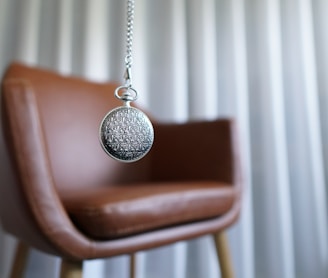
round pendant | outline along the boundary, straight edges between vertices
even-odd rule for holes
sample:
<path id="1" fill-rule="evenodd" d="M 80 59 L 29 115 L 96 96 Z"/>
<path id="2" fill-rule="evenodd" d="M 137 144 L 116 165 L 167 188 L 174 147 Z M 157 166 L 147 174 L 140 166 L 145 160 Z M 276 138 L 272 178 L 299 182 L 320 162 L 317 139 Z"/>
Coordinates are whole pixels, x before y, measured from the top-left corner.
<path id="1" fill-rule="evenodd" d="M 147 154 L 151 148 L 154 140 L 154 132 L 152 124 L 146 115 L 138 109 L 130 106 L 122 106 L 112 110 L 105 116 L 100 125 L 99 134 L 101 144 L 104 150 L 108 155 L 117 160 L 123 162 L 133 162 L 139 160 Z"/>

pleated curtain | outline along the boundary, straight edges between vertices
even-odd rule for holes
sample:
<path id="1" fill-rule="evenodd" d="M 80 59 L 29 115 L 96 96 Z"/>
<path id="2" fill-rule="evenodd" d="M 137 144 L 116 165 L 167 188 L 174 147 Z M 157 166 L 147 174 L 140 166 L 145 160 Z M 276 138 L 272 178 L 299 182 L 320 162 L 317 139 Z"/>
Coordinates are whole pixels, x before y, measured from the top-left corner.
<path id="1" fill-rule="evenodd" d="M 324 0 L 136 0 L 133 54 L 134 60 L 132 73 L 135 87 L 139 93 L 139 103 L 163 122 L 183 122 L 191 120 L 210 120 L 220 117 L 233 117 L 237 120 L 242 154 L 244 188 L 242 214 L 237 224 L 228 231 L 237 278 L 328 278 L 327 182 L 328 173 L 328 1 Z M 75 75 L 99 82 L 113 80 L 121 82 L 124 70 L 126 15 L 126 0 L 0 0 L 0 75 L 11 61 L 15 60 L 52 69 L 66 75 Z M 137 278 L 220 278 L 212 237 L 205 237 L 143 252 L 137 253 Z M 112 259 L 90 261 L 84 264 L 85 278 L 128 278 L 128 256 L 120 256 Z M 34 250 L 28 262 L 28 278 L 58 277 L 59 259 Z M 16 241 L 0 229 L 0 277 L 7 277 Z M 0 182 L 6 182 L 8 162 L 4 159 L 2 146 L 0 152 L 1 157 Z"/>

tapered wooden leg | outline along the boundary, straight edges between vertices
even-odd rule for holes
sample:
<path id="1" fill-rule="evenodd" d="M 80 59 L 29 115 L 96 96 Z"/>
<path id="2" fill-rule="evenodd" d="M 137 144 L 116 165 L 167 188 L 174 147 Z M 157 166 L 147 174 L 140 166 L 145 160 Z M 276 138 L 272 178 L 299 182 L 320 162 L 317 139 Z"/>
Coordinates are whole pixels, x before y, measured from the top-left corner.
<path id="1" fill-rule="evenodd" d="M 75 262 L 67 260 L 63 260 L 61 265 L 60 278 L 82 278 L 82 270 L 83 262 Z"/>
<path id="2" fill-rule="evenodd" d="M 136 257 L 134 253 L 130 255 L 130 278 L 135 278 L 135 276 L 136 270 L 135 272 L 136 266 Z"/>
<path id="3" fill-rule="evenodd" d="M 223 231 L 220 232 L 213 235 L 215 242 L 220 267 L 221 271 L 221 277 L 224 278 L 233 278 L 234 274 L 232 265 L 228 243 L 228 241 L 226 235 Z"/>
<path id="4" fill-rule="evenodd" d="M 20 241 L 17 245 L 14 259 L 11 271 L 10 278 L 22 278 L 24 274 L 26 264 L 28 255 L 29 247 L 25 243 L 21 242 Z"/>

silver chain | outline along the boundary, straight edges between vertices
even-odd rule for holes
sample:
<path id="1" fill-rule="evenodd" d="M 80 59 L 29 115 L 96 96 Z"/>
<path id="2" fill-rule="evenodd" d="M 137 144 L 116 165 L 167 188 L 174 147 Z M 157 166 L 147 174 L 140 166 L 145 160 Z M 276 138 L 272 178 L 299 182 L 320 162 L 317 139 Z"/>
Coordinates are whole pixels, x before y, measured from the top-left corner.
<path id="1" fill-rule="evenodd" d="M 126 83 L 128 86 L 132 86 L 131 69 L 133 61 L 132 53 L 133 37 L 134 17 L 135 1 L 133 0 L 127 0 L 127 19 L 126 48 L 126 55 L 125 59 L 126 69 L 125 75 Z"/>

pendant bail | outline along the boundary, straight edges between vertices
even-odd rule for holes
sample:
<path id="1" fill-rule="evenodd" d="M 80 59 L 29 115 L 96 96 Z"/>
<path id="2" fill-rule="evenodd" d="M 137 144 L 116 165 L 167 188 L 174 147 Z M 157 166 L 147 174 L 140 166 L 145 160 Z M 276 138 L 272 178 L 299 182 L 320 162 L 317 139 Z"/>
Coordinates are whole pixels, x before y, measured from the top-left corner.
<path id="1" fill-rule="evenodd" d="M 126 87 L 131 87 L 132 85 L 132 78 L 131 71 L 131 67 L 127 67 L 124 74 L 125 84 Z"/>

